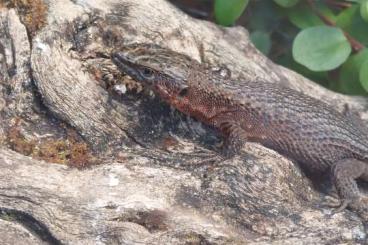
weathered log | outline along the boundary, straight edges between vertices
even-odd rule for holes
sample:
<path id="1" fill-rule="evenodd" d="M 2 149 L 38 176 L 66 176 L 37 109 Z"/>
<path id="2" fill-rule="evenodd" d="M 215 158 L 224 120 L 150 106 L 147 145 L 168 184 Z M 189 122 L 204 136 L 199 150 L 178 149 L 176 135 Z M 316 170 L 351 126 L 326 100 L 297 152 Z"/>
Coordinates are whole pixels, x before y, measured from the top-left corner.
<path id="1" fill-rule="evenodd" d="M 328 176 L 321 176 L 327 181 L 311 181 L 296 164 L 275 152 L 253 143 L 246 144 L 240 156 L 217 165 L 201 164 L 201 157 L 194 154 L 200 149 L 208 147 L 213 143 L 213 132 L 169 109 L 157 100 L 145 95 L 123 94 L 121 98 L 116 97 L 106 89 L 104 73 L 115 75 L 109 56 L 110 51 L 132 42 L 153 42 L 186 54 L 208 65 L 228 67 L 234 82 L 249 82 L 258 78 L 288 86 L 324 101 L 342 111 L 346 104 L 363 118 L 368 118 L 366 98 L 345 96 L 326 90 L 294 72 L 273 63 L 254 48 L 244 28 L 221 28 L 211 23 L 189 17 L 164 0 L 97 0 L 85 1 L 47 0 L 45 6 L 44 27 L 31 33 L 20 21 L 20 13 L 8 8 L 0 8 L 0 134 L 0 144 L 4 147 L 0 151 L 0 234 L 6 244 L 29 243 L 98 244 L 233 244 L 278 242 L 284 244 L 357 242 L 366 240 L 366 214 L 349 211 L 331 215 L 332 209 L 323 204 L 328 191 Z M 48 136 L 61 137 L 64 131 L 56 121 L 60 120 L 74 128 L 92 148 L 98 165 L 81 170 L 36 159 L 34 152 L 38 143 Z M 25 140 L 11 148 L 15 122 L 20 118 L 23 122 L 18 126 Z M 20 153 L 32 155 L 33 159 L 8 149 L 24 149 Z M 25 150 L 30 143 L 31 149 Z"/>

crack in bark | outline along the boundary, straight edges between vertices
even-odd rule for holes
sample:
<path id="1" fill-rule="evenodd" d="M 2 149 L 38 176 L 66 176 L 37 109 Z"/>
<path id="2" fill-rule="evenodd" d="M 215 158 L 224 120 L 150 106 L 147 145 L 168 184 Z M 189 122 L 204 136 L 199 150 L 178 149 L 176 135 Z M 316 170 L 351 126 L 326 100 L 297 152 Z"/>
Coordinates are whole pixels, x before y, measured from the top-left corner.
<path id="1" fill-rule="evenodd" d="M 25 212 L 13 209 L 3 208 L 5 207 L 0 207 L 0 219 L 7 220 L 15 221 L 17 222 L 41 239 L 43 241 L 53 245 L 62 245 L 61 241 L 58 240 L 50 231 L 45 224 L 41 222 L 35 218 L 31 215 Z"/>

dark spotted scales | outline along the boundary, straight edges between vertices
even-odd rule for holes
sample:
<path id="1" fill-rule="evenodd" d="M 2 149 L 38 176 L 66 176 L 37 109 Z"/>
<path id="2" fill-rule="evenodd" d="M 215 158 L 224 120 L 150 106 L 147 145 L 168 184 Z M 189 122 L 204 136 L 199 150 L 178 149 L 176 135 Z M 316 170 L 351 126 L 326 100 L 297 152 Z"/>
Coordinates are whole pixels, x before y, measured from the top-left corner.
<path id="1" fill-rule="evenodd" d="M 318 172 L 331 171 L 332 178 L 342 202 L 339 210 L 343 209 L 352 202 L 359 200 L 360 195 L 355 179 L 360 178 L 368 181 L 368 139 L 367 132 L 359 125 L 355 125 L 352 120 L 320 101 L 293 90 L 262 81 L 239 83 L 228 81 L 214 72 L 187 56 L 151 44 L 133 44 L 112 54 L 112 59 L 119 69 L 136 80 L 151 88 L 155 93 L 168 103 L 184 113 L 218 129 L 225 136 L 225 145 L 224 154 L 230 158 L 237 153 L 246 141 L 258 142 L 298 161 L 311 171 Z"/>

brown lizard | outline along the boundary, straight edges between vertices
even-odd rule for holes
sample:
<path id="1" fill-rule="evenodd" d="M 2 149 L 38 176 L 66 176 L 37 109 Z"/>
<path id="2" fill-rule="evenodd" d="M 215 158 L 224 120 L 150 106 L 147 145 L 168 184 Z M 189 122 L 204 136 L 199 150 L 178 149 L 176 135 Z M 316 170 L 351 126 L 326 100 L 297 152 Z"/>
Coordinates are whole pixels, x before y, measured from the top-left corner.
<path id="1" fill-rule="evenodd" d="M 197 119 L 219 130 L 224 136 L 224 156 L 233 157 L 242 147 L 246 141 L 258 142 L 285 155 L 294 159 L 309 170 L 319 172 L 330 171 L 341 202 L 337 211 L 341 211 L 353 202 L 357 202 L 362 199 L 355 179 L 361 178 L 368 181 L 368 136 L 363 128 L 327 104 L 297 91 L 270 83 L 262 81 L 249 82 L 240 86 L 223 78 L 200 63 L 185 55 L 152 44 L 134 44 L 112 53 L 112 59 L 119 69 L 136 80 L 151 88 L 159 97 L 180 111 Z"/>

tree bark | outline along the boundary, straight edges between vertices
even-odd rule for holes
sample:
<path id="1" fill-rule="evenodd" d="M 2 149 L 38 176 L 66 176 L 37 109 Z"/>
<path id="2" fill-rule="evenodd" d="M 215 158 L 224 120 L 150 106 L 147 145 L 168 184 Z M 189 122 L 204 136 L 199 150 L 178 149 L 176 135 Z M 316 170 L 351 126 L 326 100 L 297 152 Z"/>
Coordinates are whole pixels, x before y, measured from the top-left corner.
<path id="1" fill-rule="evenodd" d="M 283 244 L 350 243 L 366 240 L 366 213 L 347 210 L 332 216 L 332 209 L 323 204 L 329 192 L 328 176 L 324 175 L 317 181 L 306 176 L 297 164 L 273 151 L 254 143 L 247 143 L 240 156 L 216 165 L 202 164 L 201 151 L 206 151 L 217 139 L 216 134 L 199 123 L 185 117 L 144 92 L 136 93 L 128 88 L 139 86 L 123 77 L 121 83 L 129 89 L 119 97 L 111 91 L 109 82 L 119 80 L 109 57 L 111 51 L 127 44 L 137 42 L 154 43 L 186 54 L 211 66 L 228 68 L 235 83 L 244 83 L 259 79 L 291 87 L 325 102 L 341 111 L 347 106 L 365 120 L 368 116 L 366 98 L 346 96 L 329 91 L 290 70 L 273 63 L 254 48 L 245 29 L 240 27 L 222 28 L 214 24 L 189 17 L 164 0 L 95 0 L 87 1 L 47 0 L 32 2 L 37 14 L 31 12 L 32 21 L 28 21 L 20 6 L 14 9 L 9 6 L 0 9 L 0 148 L 0 236 L 5 244 L 43 243 L 58 244 L 265 244 L 276 241 Z M 81 169 L 54 162 L 84 165 L 95 163 Z"/>

